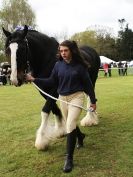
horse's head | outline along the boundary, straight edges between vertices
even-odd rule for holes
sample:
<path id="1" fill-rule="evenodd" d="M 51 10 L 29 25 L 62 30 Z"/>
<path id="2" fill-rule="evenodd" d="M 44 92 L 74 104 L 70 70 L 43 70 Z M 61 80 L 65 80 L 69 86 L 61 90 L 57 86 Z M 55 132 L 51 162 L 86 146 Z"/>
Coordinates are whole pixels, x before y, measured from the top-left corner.
<path id="1" fill-rule="evenodd" d="M 5 49 L 6 47 L 6 54 L 10 57 L 11 61 L 11 80 L 12 84 L 16 86 L 20 86 L 24 83 L 25 77 L 25 73 L 27 68 L 28 58 L 28 42 L 26 37 L 28 30 L 28 26 L 27 28 L 26 24 L 23 30 L 18 30 L 12 33 L 8 31 L 6 31 L 3 27 L 3 31 L 7 39 L 6 40 Z"/>

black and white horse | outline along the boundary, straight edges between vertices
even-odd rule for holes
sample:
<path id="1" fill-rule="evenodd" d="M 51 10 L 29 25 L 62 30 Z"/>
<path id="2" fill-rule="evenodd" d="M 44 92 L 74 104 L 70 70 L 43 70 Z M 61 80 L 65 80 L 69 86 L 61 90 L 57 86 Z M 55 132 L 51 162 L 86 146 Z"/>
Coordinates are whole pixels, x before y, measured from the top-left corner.
<path id="1" fill-rule="evenodd" d="M 28 26 L 27 28 L 26 24 L 23 30 L 17 30 L 12 33 L 8 31 L 3 28 L 3 31 L 6 37 L 5 50 L 6 48 L 6 54 L 10 55 L 11 59 L 11 82 L 16 86 L 20 86 L 24 83 L 25 79 L 25 74 L 29 67 L 31 72 L 34 77 L 45 78 L 49 77 L 57 59 L 58 47 L 58 42 L 53 38 L 34 30 L 28 30 Z M 42 109 L 41 115 L 42 119 L 40 127 L 38 131 L 35 143 L 36 148 L 41 150 L 46 148 L 49 142 L 48 138 L 46 138 L 46 129 L 47 125 L 48 117 L 51 111 L 55 116 L 55 133 L 59 132 L 58 136 L 64 135 L 64 129 L 62 116 L 61 112 L 56 103 L 56 101 L 46 96 L 40 92 L 42 96 L 46 99 L 46 101 Z M 88 63 L 88 69 L 92 82 L 94 86 L 98 75 L 98 71 L 100 66 L 100 59 L 97 53 L 92 49 L 86 46 L 80 48 L 83 54 L 85 59 Z M 40 88 L 54 97 L 58 97 L 57 90 L 56 86 L 52 88 Z M 51 131 L 48 128 L 47 131 Z"/>

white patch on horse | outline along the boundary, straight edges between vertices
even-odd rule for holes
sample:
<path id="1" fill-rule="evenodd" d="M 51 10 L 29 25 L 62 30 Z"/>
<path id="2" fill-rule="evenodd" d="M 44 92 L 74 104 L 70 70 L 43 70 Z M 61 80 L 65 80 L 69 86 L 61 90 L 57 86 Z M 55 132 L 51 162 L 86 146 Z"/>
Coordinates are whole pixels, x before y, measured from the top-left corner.
<path id="1" fill-rule="evenodd" d="M 17 75 L 17 68 L 16 55 L 18 47 L 18 44 L 16 43 L 11 43 L 9 47 L 10 47 L 11 53 L 11 80 L 12 84 L 17 85 L 18 84 Z"/>
<path id="2" fill-rule="evenodd" d="M 92 111 L 87 111 L 87 113 L 85 117 L 84 116 L 80 122 L 81 126 L 89 126 L 98 125 L 99 123 L 99 119 L 97 114 L 96 111 L 90 112 Z M 90 106 L 90 98 L 88 95 L 87 100 L 87 108 L 91 107 Z"/>
<path id="3" fill-rule="evenodd" d="M 60 137 L 61 137 L 66 134 L 65 127 L 65 123 L 62 119 L 62 122 L 60 122 L 58 117 L 56 117 L 56 120 L 55 125 L 51 122 L 49 120 L 49 114 L 44 112 L 41 112 L 41 115 L 42 119 L 41 124 L 38 130 L 37 131 L 35 143 L 35 147 L 39 150 L 47 150 L 50 143 L 50 142 L 55 140 Z"/>
<path id="4" fill-rule="evenodd" d="M 50 140 L 49 136 L 48 135 L 49 133 L 47 131 L 47 127 L 49 114 L 42 112 L 41 113 L 42 121 L 40 126 L 38 130 L 37 131 L 36 137 L 35 146 L 38 150 L 46 150 L 48 147 Z"/>

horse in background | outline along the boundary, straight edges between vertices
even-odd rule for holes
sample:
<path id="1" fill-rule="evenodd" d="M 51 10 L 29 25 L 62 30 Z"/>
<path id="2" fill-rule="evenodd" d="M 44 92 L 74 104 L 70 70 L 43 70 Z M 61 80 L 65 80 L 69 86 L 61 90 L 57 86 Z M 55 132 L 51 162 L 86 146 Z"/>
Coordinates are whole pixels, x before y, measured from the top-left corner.
<path id="1" fill-rule="evenodd" d="M 3 28 L 3 31 L 6 37 L 5 50 L 6 54 L 10 56 L 11 60 L 11 81 L 13 85 L 17 86 L 21 86 L 25 81 L 25 75 L 28 69 L 35 78 L 45 78 L 49 77 L 54 66 L 57 60 L 58 47 L 59 45 L 55 38 L 46 35 L 34 30 L 28 29 L 28 26 L 25 25 L 23 30 L 17 30 L 12 33 L 8 31 Z M 46 101 L 42 109 L 41 114 L 42 119 L 41 124 L 37 132 L 35 143 L 35 147 L 40 150 L 46 149 L 50 141 L 50 137 L 61 136 L 65 133 L 64 124 L 61 112 L 55 100 L 52 99 L 40 92 Z M 90 73 L 90 77 L 94 87 L 95 83 L 98 76 L 98 72 L 100 65 L 100 59 L 98 55 L 95 50 L 86 46 L 81 47 L 81 52 L 85 59 L 88 63 L 88 72 Z M 44 88 L 40 85 L 39 87 L 44 91 L 56 98 L 58 97 L 57 88 L 56 86 L 52 88 Z M 54 131 L 48 128 L 48 118 L 51 111 L 55 116 L 55 127 Z"/>

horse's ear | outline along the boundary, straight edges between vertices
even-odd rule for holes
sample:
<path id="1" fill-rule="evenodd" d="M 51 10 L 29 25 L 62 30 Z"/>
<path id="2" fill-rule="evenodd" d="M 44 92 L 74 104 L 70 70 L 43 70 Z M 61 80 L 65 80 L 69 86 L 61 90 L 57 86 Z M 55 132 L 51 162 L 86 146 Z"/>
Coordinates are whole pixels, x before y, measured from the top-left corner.
<path id="1" fill-rule="evenodd" d="M 12 34 L 10 32 L 6 30 L 2 27 L 3 32 L 7 38 L 8 37 Z"/>
<path id="2" fill-rule="evenodd" d="M 25 38 L 27 34 L 28 30 L 28 26 L 26 24 L 24 27 L 23 34 L 23 38 Z"/>

